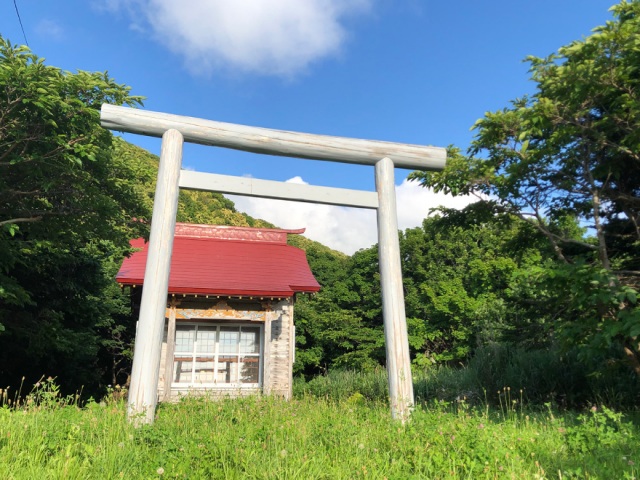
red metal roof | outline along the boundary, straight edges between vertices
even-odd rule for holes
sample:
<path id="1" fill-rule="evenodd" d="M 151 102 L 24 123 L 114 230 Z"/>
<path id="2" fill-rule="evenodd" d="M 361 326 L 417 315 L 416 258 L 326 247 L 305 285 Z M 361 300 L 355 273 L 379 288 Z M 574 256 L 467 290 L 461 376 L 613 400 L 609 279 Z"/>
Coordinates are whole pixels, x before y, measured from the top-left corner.
<path id="1" fill-rule="evenodd" d="M 257 296 L 288 297 L 297 292 L 317 292 L 320 288 L 309 267 L 304 251 L 286 244 L 286 234 L 302 232 L 283 230 L 177 224 L 174 241 L 169 283 L 169 293 L 235 296 Z M 131 241 L 131 246 L 142 249 L 125 259 L 116 279 L 122 285 L 143 285 L 148 245 L 141 238 Z"/>

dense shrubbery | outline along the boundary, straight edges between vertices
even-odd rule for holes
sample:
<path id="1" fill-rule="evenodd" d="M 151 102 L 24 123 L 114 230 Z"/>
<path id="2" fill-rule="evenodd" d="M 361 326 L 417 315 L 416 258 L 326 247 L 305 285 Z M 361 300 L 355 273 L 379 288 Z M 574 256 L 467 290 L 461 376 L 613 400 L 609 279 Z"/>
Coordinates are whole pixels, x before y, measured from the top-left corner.
<path id="1" fill-rule="evenodd" d="M 640 380 L 622 364 L 612 364 L 607 372 L 592 374 L 596 367 L 590 368 L 572 354 L 563 354 L 555 349 L 537 350 L 526 350 L 519 347 L 496 344 L 478 349 L 466 366 L 437 365 L 422 369 L 414 368 L 414 391 L 417 404 L 429 404 L 435 402 L 455 403 L 464 400 L 467 404 L 499 406 L 516 400 L 519 406 L 538 408 L 548 404 L 558 408 L 584 409 L 594 405 L 603 404 L 618 409 L 635 409 L 640 401 Z M 340 401 L 356 398 L 374 402 L 387 402 L 388 394 L 386 371 L 382 367 L 368 371 L 344 370 L 331 370 L 325 375 L 316 376 L 307 381 L 300 377 L 294 383 L 294 393 L 298 396 L 308 395 Z"/>

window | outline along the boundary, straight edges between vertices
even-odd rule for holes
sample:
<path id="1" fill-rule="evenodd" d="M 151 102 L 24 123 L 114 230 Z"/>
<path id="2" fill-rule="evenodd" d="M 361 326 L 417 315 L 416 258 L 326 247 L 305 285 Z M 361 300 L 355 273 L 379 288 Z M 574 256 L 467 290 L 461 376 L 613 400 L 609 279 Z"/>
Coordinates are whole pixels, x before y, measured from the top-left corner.
<path id="1" fill-rule="evenodd" d="M 186 386 L 221 385 L 259 386 L 261 382 L 261 326 L 230 325 L 226 324 L 184 325 L 177 324 L 176 329 L 174 360 L 173 383 Z"/>

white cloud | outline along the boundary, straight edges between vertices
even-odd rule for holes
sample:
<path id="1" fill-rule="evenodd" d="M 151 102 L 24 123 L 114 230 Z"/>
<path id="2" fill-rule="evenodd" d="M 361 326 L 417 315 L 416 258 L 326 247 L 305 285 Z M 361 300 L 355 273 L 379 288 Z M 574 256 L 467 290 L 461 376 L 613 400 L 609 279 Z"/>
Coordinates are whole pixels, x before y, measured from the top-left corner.
<path id="1" fill-rule="evenodd" d="M 286 183 L 308 185 L 308 182 L 305 182 L 302 178 L 301 176 L 296 176 L 286 181 Z"/>
<path id="2" fill-rule="evenodd" d="M 405 180 L 396 188 L 396 198 L 398 214 L 398 226 L 400 230 L 403 230 L 421 225 L 423 220 L 428 216 L 431 209 L 441 206 L 449 208 L 461 209 L 477 200 L 475 197 L 467 196 L 454 197 L 443 193 L 435 193 L 431 190 L 420 186 L 418 182 Z"/>
<path id="3" fill-rule="evenodd" d="M 229 195 L 228 198 L 235 202 L 237 209 L 250 215 L 270 222 L 281 228 L 291 229 L 298 228 L 306 228 L 305 236 L 322 243 L 336 250 L 351 254 L 360 249 L 369 247 L 377 242 L 376 211 L 362 209 L 246 197 Z M 428 216 L 430 209 L 441 205 L 451 208 L 462 208 L 476 199 L 468 197 L 453 197 L 442 194 L 436 194 L 414 182 L 410 182 L 405 179 L 396 189 L 399 229 L 403 230 L 421 225 L 424 218 Z M 301 177 L 297 176 L 286 182 L 306 184 Z"/>
<path id="4" fill-rule="evenodd" d="M 40 20 L 36 26 L 36 31 L 39 35 L 49 38 L 47 39 L 59 40 L 63 37 L 64 31 L 62 27 L 56 22 L 52 20 L 48 19 Z"/>
<path id="5" fill-rule="evenodd" d="M 346 32 L 342 22 L 347 15 L 366 11 L 373 0 L 192 0 L 185 2 L 170 0 L 103 0 L 102 8 L 112 11 L 125 10 L 135 22 L 140 18 L 146 19 L 156 39 L 175 53 L 184 57 L 188 68 L 195 72 L 206 72 L 219 67 L 229 67 L 243 71 L 284 76 L 291 76 L 306 68 L 312 61 L 338 53 L 346 37 Z"/>

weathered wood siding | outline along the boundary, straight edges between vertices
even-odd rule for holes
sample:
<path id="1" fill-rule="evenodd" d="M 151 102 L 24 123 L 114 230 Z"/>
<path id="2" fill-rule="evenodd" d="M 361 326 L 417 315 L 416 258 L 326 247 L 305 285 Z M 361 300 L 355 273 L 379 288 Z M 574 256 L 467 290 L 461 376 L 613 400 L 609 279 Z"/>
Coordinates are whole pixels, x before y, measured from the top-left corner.
<path id="1" fill-rule="evenodd" d="M 266 389 L 266 393 L 282 396 L 287 399 L 290 399 L 292 395 L 292 382 L 293 350 L 295 347 L 293 336 L 293 303 L 289 298 L 278 303 L 271 313 L 270 324 L 270 335 L 264 339 L 270 344 L 269 347 L 267 367 L 269 372 L 269 384 Z"/>
<path id="2" fill-rule="evenodd" d="M 212 387 L 201 388 L 191 386 L 177 387 L 171 385 L 171 370 L 173 365 L 170 361 L 173 356 L 173 342 L 167 342 L 167 336 L 171 307 L 167 307 L 159 366 L 158 398 L 165 401 L 189 394 L 204 394 L 216 397 L 237 397 L 261 393 L 278 395 L 290 400 L 292 393 L 292 373 L 295 343 L 293 323 L 293 298 L 265 302 L 241 303 L 218 299 L 207 302 L 200 299 L 186 300 L 179 304 L 173 299 L 172 304 L 177 305 L 175 314 L 177 326 L 182 321 L 211 321 L 217 323 L 228 321 L 235 324 L 245 321 L 262 324 L 262 384 L 260 388 L 247 387 L 237 388 L 226 386 L 218 388 Z"/>
<path id="3" fill-rule="evenodd" d="M 161 401 L 164 397 L 164 393 L 167 386 L 166 368 L 167 358 L 167 340 L 168 322 L 168 318 L 165 318 L 165 323 L 162 343 L 160 359 L 159 381 L 158 384 L 158 397 Z"/>

